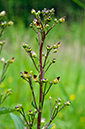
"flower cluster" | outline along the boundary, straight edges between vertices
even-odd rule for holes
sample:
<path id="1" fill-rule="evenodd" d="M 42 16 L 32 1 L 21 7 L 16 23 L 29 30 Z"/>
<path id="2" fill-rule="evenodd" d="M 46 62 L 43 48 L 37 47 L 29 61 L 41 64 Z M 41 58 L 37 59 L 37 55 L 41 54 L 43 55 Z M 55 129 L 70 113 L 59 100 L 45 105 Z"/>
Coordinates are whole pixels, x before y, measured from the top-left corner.
<path id="1" fill-rule="evenodd" d="M 32 8 L 31 12 L 34 16 L 34 20 L 33 21 L 30 25 L 30 26 L 37 34 L 37 40 L 39 44 L 39 56 L 37 56 L 38 54 L 32 50 L 32 48 L 27 44 L 29 43 L 25 43 L 22 45 L 24 49 L 30 57 L 34 65 L 36 70 L 37 70 L 38 74 L 33 74 L 33 72 L 31 71 L 28 73 L 27 71 L 21 72 L 20 71 L 20 76 L 29 83 L 30 88 L 32 93 L 33 98 L 32 105 L 35 109 L 37 114 L 37 129 L 39 129 L 41 128 L 41 124 L 45 122 L 45 118 L 43 119 L 41 119 L 42 115 L 42 111 L 46 95 L 47 95 L 50 90 L 53 86 L 53 85 L 58 84 L 60 80 L 60 76 L 58 76 L 53 80 L 49 81 L 49 79 L 45 77 L 45 73 L 49 70 L 50 66 L 56 62 L 56 58 L 54 56 L 53 59 L 50 61 L 48 61 L 48 58 L 50 54 L 54 54 L 57 53 L 60 46 L 60 42 L 58 42 L 52 46 L 48 45 L 47 45 L 46 49 L 46 53 L 44 54 L 42 50 L 43 50 L 43 46 L 45 39 L 48 34 L 56 24 L 61 23 L 65 21 L 65 16 L 57 20 L 58 19 L 54 18 L 54 13 L 55 11 L 53 7 L 51 10 L 47 10 L 45 7 L 42 11 L 38 10 L 37 12 L 33 9 Z M 50 103 L 51 116 L 49 121 L 43 128 L 47 129 L 48 127 L 52 122 L 59 112 L 65 107 L 70 105 L 70 101 L 68 101 L 63 104 L 62 105 L 61 98 L 58 98 L 58 100 L 55 100 L 55 103 L 52 108 L 51 100 L 52 102 L 52 98 L 51 96 L 49 97 Z M 17 108 L 20 113 L 21 113 L 24 118 L 25 122 L 27 123 L 26 126 L 32 128 L 34 124 L 34 119 L 35 113 L 31 110 L 29 110 L 29 116 L 30 120 L 27 120 L 25 116 L 23 116 L 23 113 L 19 111 L 19 108 Z M 34 85 L 33 81 L 39 85 L 39 103 L 36 102 L 36 94 L 34 90 Z M 52 21 L 53 21 L 53 25 L 49 23 Z M 38 60 L 38 64 L 36 64 L 36 59 Z"/>

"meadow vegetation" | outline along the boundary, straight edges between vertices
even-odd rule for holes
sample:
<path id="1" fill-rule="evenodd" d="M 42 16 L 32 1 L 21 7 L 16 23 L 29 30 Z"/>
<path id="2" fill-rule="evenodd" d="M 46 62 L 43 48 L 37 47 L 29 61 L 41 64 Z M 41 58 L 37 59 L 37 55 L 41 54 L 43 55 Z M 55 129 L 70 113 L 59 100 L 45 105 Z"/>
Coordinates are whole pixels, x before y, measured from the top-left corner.
<path id="1" fill-rule="evenodd" d="M 48 108 L 49 103 L 48 99 L 50 94 L 54 99 L 55 97 L 59 98 L 59 97 L 63 98 L 63 101 L 68 101 L 70 98 L 71 104 L 69 108 L 68 107 L 61 111 L 53 122 L 55 125 L 57 129 L 84 129 L 85 127 L 85 104 L 84 100 L 85 96 L 85 47 L 85 38 L 84 40 L 85 32 L 85 19 L 81 20 L 82 21 L 73 22 L 68 25 L 67 21 L 62 24 L 57 25 L 48 35 L 47 39 L 45 41 L 45 47 L 47 43 L 47 45 L 51 45 L 55 43 L 60 41 L 61 42 L 61 46 L 57 54 L 55 55 L 57 63 L 52 66 L 51 67 L 46 74 L 46 76 L 50 79 L 54 79 L 57 73 L 57 75 L 61 76 L 61 80 L 60 80 L 59 84 L 54 87 L 52 87 L 50 93 L 46 96 L 46 100 L 44 106 L 48 107 L 44 111 L 43 113 L 43 117 L 44 119 L 45 117 L 48 122 L 49 112 L 49 108 Z M 4 33 L 3 38 L 5 38 L 6 44 L 5 44 L 3 49 L 2 54 L 6 58 L 16 57 L 15 58 L 15 62 L 9 67 L 6 75 L 6 79 L 4 81 L 0 86 L 0 88 L 3 92 L 6 89 L 11 88 L 13 92 L 13 95 L 8 98 L 2 105 L 4 108 L 4 104 L 7 107 L 13 108 L 19 103 L 21 103 L 24 107 L 27 113 L 28 109 L 32 109 L 30 101 L 32 100 L 30 89 L 27 82 L 23 81 L 20 77 L 20 71 L 31 71 L 31 67 L 33 70 L 36 75 L 36 71 L 30 59 L 24 51 L 22 47 L 22 43 L 26 42 L 31 45 L 34 51 L 37 52 L 38 50 L 37 48 L 36 35 L 34 31 L 28 27 L 24 26 L 23 22 L 19 23 L 20 24 L 14 25 L 10 28 L 7 28 Z M 15 128 L 12 120 L 9 114 L 3 114 L 5 115 L 0 115 L 0 126 L 4 129 L 10 129 Z M 36 83 L 35 88 L 36 93 L 37 93 L 37 85 Z M 51 55 L 48 60 L 52 59 Z M 18 113 L 15 114 L 19 115 Z M 38 93 L 36 96 L 37 97 Z"/>

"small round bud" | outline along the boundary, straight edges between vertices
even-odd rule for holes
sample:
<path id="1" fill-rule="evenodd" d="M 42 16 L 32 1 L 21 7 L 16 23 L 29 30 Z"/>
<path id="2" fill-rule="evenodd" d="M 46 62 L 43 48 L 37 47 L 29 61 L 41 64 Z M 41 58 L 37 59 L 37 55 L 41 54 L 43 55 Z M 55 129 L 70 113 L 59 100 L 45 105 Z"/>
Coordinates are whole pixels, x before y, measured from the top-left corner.
<path id="1" fill-rule="evenodd" d="M 36 82 L 40 81 L 39 80 L 37 76 L 38 75 L 33 75 L 33 80 Z"/>
<path id="2" fill-rule="evenodd" d="M 66 102 L 67 106 L 68 106 L 72 103 L 69 101 Z"/>
<path id="3" fill-rule="evenodd" d="M 28 48 L 28 44 L 27 43 L 23 43 L 22 47 L 23 45 L 23 48 Z"/>
<path id="4" fill-rule="evenodd" d="M 16 58 L 12 57 L 11 60 L 7 61 L 10 63 L 13 63 L 15 59 Z"/>
<path id="5" fill-rule="evenodd" d="M 45 83 L 49 80 L 45 78 L 41 80 L 43 81 L 41 82 Z"/>
<path id="6" fill-rule="evenodd" d="M 49 26 L 49 24 L 46 24 L 45 27 L 48 28 Z"/>
<path id="7" fill-rule="evenodd" d="M 56 58 L 53 58 L 52 63 L 55 63 L 56 62 Z"/>
<path id="8" fill-rule="evenodd" d="M 49 100 L 52 100 L 52 97 L 50 95 Z"/>
<path id="9" fill-rule="evenodd" d="M 47 47 L 47 50 L 51 50 L 51 48 L 49 44 Z"/>
<path id="10" fill-rule="evenodd" d="M 6 44 L 5 43 L 5 41 L 3 39 L 1 42 L 0 40 L 0 45 Z"/>
<path id="11" fill-rule="evenodd" d="M 60 76 L 58 77 L 55 79 L 54 79 L 53 83 L 56 84 L 60 81 Z"/>
<path id="12" fill-rule="evenodd" d="M 3 10 L 0 14 L 0 18 L 1 17 L 5 16 L 6 12 L 4 11 Z"/>
<path id="13" fill-rule="evenodd" d="M 61 18 L 59 20 L 60 24 L 61 23 L 65 21 L 65 16 Z"/>
<path id="14" fill-rule="evenodd" d="M 55 17 L 54 19 L 54 22 L 57 23 L 58 23 L 58 21 Z"/>
<path id="15" fill-rule="evenodd" d="M 9 21 L 8 23 L 8 27 L 9 26 L 13 25 L 13 21 Z"/>
<path id="16" fill-rule="evenodd" d="M 5 60 L 2 56 L 1 61 L 3 64 L 5 61 Z"/>
<path id="17" fill-rule="evenodd" d="M 45 122 L 45 118 L 42 118 L 41 120 L 41 124 L 44 124 Z"/>
<path id="18" fill-rule="evenodd" d="M 15 110 L 19 111 L 17 110 L 19 110 L 19 106 L 17 105 L 15 108 Z"/>
<path id="19" fill-rule="evenodd" d="M 61 102 L 61 98 L 58 98 L 58 101 Z"/>
<path id="20" fill-rule="evenodd" d="M 58 106 L 61 106 L 61 103 L 59 101 Z"/>
<path id="21" fill-rule="evenodd" d="M 53 52 L 56 53 L 57 53 L 58 50 L 56 49 L 55 48 Z"/>
<path id="22" fill-rule="evenodd" d="M 32 57 L 37 57 L 37 55 L 32 49 L 31 53 Z"/>
<path id="23" fill-rule="evenodd" d="M 33 24 L 31 22 L 30 25 L 31 29 L 33 26 Z"/>
<path id="24" fill-rule="evenodd" d="M 23 77 L 28 78 L 31 76 L 27 73 L 29 72 L 24 71 L 23 76 Z"/>
<path id="25" fill-rule="evenodd" d="M 58 106 L 55 106 L 55 109 L 58 109 Z"/>
<path id="26" fill-rule="evenodd" d="M 31 52 L 32 48 L 31 50 L 31 47 L 29 47 L 25 50 L 27 50 L 27 52 Z"/>
<path id="27" fill-rule="evenodd" d="M 35 14 L 36 12 L 33 8 L 31 11 L 31 14 Z"/>

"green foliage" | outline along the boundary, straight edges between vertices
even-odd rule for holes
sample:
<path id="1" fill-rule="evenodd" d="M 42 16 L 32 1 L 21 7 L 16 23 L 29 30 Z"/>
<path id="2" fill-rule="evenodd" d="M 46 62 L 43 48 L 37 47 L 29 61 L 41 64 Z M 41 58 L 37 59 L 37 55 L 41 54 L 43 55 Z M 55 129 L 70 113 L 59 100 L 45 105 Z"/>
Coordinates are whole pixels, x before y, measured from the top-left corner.
<path id="1" fill-rule="evenodd" d="M 23 121 L 19 116 L 12 113 L 10 113 L 10 115 L 14 122 L 15 126 L 16 129 L 24 129 L 24 122 Z"/>
<path id="2" fill-rule="evenodd" d="M 6 107 L 2 107 L 1 109 L 0 107 L 0 115 L 12 112 L 16 111 L 14 110 L 16 109 L 11 109 L 7 107 L 6 109 Z"/>

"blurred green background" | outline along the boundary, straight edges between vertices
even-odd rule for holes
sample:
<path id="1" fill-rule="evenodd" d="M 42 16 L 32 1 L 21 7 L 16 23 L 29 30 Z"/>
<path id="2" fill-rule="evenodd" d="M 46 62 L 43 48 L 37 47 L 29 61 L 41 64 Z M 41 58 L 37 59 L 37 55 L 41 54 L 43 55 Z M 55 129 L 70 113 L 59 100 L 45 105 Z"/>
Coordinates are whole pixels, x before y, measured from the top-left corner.
<path id="1" fill-rule="evenodd" d="M 14 20 L 14 25 L 9 28 L 6 29 L 1 39 L 5 39 L 6 43 L 4 46 L 1 57 L 2 56 L 6 58 L 4 59 L 10 59 L 11 57 L 15 57 L 15 61 L 8 69 L 5 81 L 0 85 L 0 89 L 1 91 L 5 91 L 5 89 L 10 88 L 13 90 L 13 95 L 8 98 L 1 106 L 3 107 L 4 106 L 8 107 L 13 108 L 19 103 L 23 104 L 24 107 L 27 113 L 29 109 L 32 109 L 31 103 L 32 99 L 31 92 L 29 87 L 27 83 L 23 81 L 24 80 L 20 78 L 20 71 L 24 71 L 24 70 L 28 71 L 33 70 L 33 74 L 37 74 L 33 64 L 27 54 L 22 47 L 23 42 L 28 42 L 28 44 L 36 51 L 34 52 L 38 52 L 37 43 L 35 38 L 37 37 L 37 36 L 34 31 L 30 28 L 29 27 L 30 22 L 32 22 L 33 18 L 33 16 L 29 14 L 32 8 L 33 8 L 37 10 L 41 10 L 46 7 L 48 9 L 55 8 L 55 14 L 57 18 L 59 18 L 63 16 L 66 16 L 66 20 L 65 22 L 61 24 L 57 24 L 55 28 L 49 33 L 47 39 L 46 37 L 45 43 L 43 51 L 46 51 L 46 47 L 45 45 L 51 45 L 51 46 L 57 42 L 61 41 L 61 46 L 57 54 L 53 56 L 56 57 L 56 64 L 53 65 L 48 71 L 46 75 L 46 76 L 49 80 L 53 80 L 56 76 L 61 76 L 61 80 L 59 84 L 55 86 L 55 85 L 52 87 L 49 93 L 46 97 L 46 101 L 44 105 L 43 114 L 43 118 L 45 117 L 47 122 L 49 121 L 50 115 L 50 107 L 48 98 L 51 95 L 53 99 L 53 103 L 58 97 L 61 97 L 63 101 L 71 100 L 71 105 L 60 112 L 54 121 L 52 122 L 56 124 L 56 125 L 55 129 L 85 129 L 85 13 L 84 9 L 85 5 L 85 1 L 83 0 L 48 0 L 49 1 L 43 0 L 16 0 L 18 1 L 11 0 L 5 1 L 7 0 L 0 0 L 0 12 L 5 9 L 7 16 L 6 14 L 5 18 L 7 21 L 12 20 Z M 3 129 L 15 129 L 14 123 L 13 122 L 9 114 L 4 114 L 6 115 L 0 115 L 0 127 Z M 35 90 L 36 94 L 36 98 L 38 98 L 38 85 L 34 85 Z M 51 60 L 53 55 L 49 57 L 49 60 Z M 1 66 L 2 64 L 0 62 L 0 69 L 1 71 Z M 33 128 L 36 129 L 36 127 Z"/>

